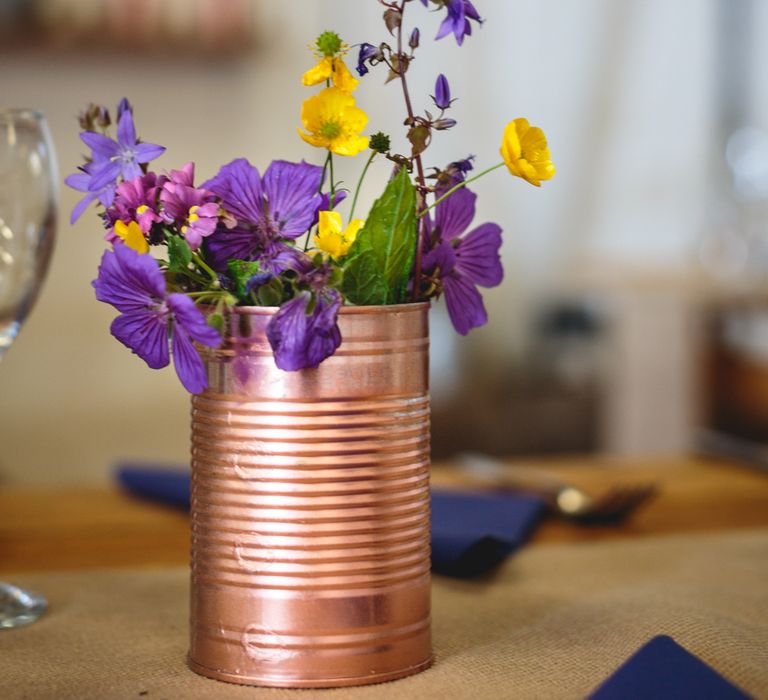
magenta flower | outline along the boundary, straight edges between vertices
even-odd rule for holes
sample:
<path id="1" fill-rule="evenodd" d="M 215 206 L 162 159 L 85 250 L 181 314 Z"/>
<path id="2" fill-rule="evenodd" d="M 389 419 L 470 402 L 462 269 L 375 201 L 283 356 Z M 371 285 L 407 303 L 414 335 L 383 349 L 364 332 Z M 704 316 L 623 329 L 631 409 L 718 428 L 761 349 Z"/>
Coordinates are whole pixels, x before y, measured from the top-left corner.
<path id="1" fill-rule="evenodd" d="M 219 197 L 225 210 L 237 219 L 237 224 L 231 229 L 218 228 L 206 243 L 212 265 L 219 270 L 226 269 L 227 260 L 231 259 L 267 261 L 279 253 L 286 255 L 289 248 L 281 241 L 296 239 L 310 228 L 323 201 L 323 196 L 318 194 L 323 169 L 303 162 L 272 161 L 262 177 L 257 169 L 243 157 L 223 166 L 217 175 L 203 185 Z"/>
<path id="2" fill-rule="evenodd" d="M 207 380 L 203 363 L 192 341 L 211 347 L 217 347 L 222 342 L 218 332 L 210 326 L 190 298 L 183 294 L 167 294 L 165 278 L 155 259 L 147 254 L 142 255 L 119 243 L 112 250 L 103 254 L 97 279 L 93 283 L 98 300 L 111 304 L 121 313 L 111 324 L 111 334 L 145 361 L 150 368 L 158 369 L 169 365 L 169 336 L 176 372 L 183 385 L 191 393 L 199 393 L 207 387 Z"/>
<path id="3" fill-rule="evenodd" d="M 163 205 L 163 219 L 178 226 L 182 234 L 192 250 L 197 250 L 202 243 L 203 238 L 210 236 L 218 226 L 220 206 L 215 194 L 204 188 L 195 188 L 193 184 L 194 176 L 194 163 L 188 163 L 179 171 L 173 170 L 163 186 L 160 195 L 160 200 Z"/>
<path id="4" fill-rule="evenodd" d="M 293 371 L 309 368 L 315 368 L 325 359 L 334 353 L 341 342 L 341 335 L 337 323 L 337 319 L 342 300 L 337 290 L 325 289 L 314 294 L 308 291 L 303 291 L 289 301 L 284 303 L 268 324 L 266 334 L 272 348 L 277 367 L 286 371 Z M 308 306 L 314 295 L 316 303 L 311 314 L 306 313 Z"/>
<path id="5" fill-rule="evenodd" d="M 477 286 L 490 287 L 497 286 L 503 280 L 503 270 L 498 252 L 501 245 L 501 229 L 496 223 L 484 223 L 465 235 L 464 233 L 474 217 L 476 195 L 463 187 L 437 205 L 434 223 L 428 220 L 425 227 L 425 239 L 427 243 L 435 241 L 428 253 L 424 256 L 423 267 L 426 276 L 436 278 L 444 294 L 449 315 L 455 328 L 460 334 L 465 335 L 473 328 L 484 325 L 487 321 L 487 313 Z"/>
<path id="6" fill-rule="evenodd" d="M 136 221 L 144 234 L 148 234 L 153 224 L 160 222 L 161 218 L 158 212 L 158 195 L 167 178 L 162 175 L 158 176 L 153 171 L 132 180 L 124 182 L 117 186 L 116 193 L 113 204 L 106 212 L 107 223 L 112 227 L 119 220 L 127 224 L 131 221 Z"/>
<path id="7" fill-rule="evenodd" d="M 439 40 L 452 32 L 458 45 L 461 46 L 465 36 L 471 35 L 472 31 L 470 20 L 474 20 L 479 24 L 483 22 L 476 9 L 470 0 L 445 0 L 444 4 L 447 6 L 447 14 L 442 23 L 435 38 Z"/>
<path id="8" fill-rule="evenodd" d="M 70 224 L 74 224 L 91 203 L 98 200 L 105 207 L 111 206 L 115 197 L 116 187 L 114 182 L 108 182 L 99 189 L 92 189 L 94 174 L 99 166 L 97 161 L 87 163 L 79 168 L 80 172 L 65 177 L 65 184 L 78 191 L 87 193 L 84 197 L 80 200 L 74 208 L 70 217 Z"/>
<path id="9" fill-rule="evenodd" d="M 142 174 L 140 165 L 151 161 L 160 156 L 167 149 L 158 145 L 138 142 L 130 106 L 124 106 L 120 115 L 117 127 L 117 141 L 99 133 L 87 131 L 80 133 L 81 140 L 92 149 L 92 159 L 96 166 L 90 185 L 91 191 L 97 192 L 110 183 L 115 184 L 119 176 L 126 180 L 132 180 Z"/>

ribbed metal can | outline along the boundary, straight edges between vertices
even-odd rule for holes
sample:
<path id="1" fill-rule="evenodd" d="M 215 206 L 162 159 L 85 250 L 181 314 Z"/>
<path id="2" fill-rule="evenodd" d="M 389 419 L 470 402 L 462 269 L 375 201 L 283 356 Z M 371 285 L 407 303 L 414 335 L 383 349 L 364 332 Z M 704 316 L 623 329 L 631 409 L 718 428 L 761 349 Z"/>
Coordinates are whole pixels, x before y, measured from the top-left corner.
<path id="1" fill-rule="evenodd" d="M 335 687 L 374 683 L 405 676 L 427 668 L 432 660 L 430 629 L 429 399 L 428 392 L 428 303 L 377 307 L 344 307 L 339 316 L 342 346 L 316 369 L 287 372 L 277 369 L 264 331 L 275 309 L 240 307 L 228 316 L 225 342 L 221 349 L 205 352 L 210 388 L 192 399 L 192 563 L 190 668 L 207 677 L 242 684 L 288 687 Z"/>

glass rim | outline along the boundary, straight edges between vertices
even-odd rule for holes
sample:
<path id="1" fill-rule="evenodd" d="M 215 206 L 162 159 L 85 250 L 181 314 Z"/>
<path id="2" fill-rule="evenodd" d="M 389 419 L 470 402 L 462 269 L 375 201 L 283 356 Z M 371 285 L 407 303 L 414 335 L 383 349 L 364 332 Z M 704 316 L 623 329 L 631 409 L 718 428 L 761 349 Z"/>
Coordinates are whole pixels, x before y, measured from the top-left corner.
<path id="1" fill-rule="evenodd" d="M 29 108 L 6 108 L 0 107 L 0 119 L 9 117 L 16 118 L 31 118 L 40 121 L 45 120 L 45 114 L 40 110 Z"/>

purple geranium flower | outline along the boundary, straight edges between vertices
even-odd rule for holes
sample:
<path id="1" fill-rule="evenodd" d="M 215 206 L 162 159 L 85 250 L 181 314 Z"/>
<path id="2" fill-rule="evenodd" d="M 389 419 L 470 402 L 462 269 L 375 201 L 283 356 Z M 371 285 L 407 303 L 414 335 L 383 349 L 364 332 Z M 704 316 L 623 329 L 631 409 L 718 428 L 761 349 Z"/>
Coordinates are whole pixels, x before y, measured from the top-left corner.
<path id="1" fill-rule="evenodd" d="M 447 15 L 444 19 L 440 27 L 436 36 L 438 40 L 453 32 L 458 45 L 461 46 L 465 36 L 471 35 L 472 31 L 470 23 L 470 19 L 482 24 L 482 21 L 476 9 L 470 0 L 444 0 L 447 7 Z"/>
<path id="2" fill-rule="evenodd" d="M 434 242 L 431 249 L 424 257 L 423 270 L 427 276 L 437 277 L 444 293 L 450 318 L 457 332 L 465 336 L 472 328 L 484 325 L 487 321 L 487 314 L 477 286 L 490 287 L 497 286 L 503 280 L 503 270 L 498 252 L 501 245 L 501 229 L 496 223 L 485 223 L 464 235 L 474 216 L 476 195 L 463 187 L 437 205 L 434 223 L 428 220 L 425 226 L 425 242 Z"/>
<path id="3" fill-rule="evenodd" d="M 87 131 L 80 134 L 81 140 L 93 150 L 93 160 L 97 165 L 90 184 L 91 191 L 99 191 L 109 183 L 116 183 L 117 178 L 121 176 L 125 180 L 132 180 L 142 174 L 140 164 L 147 163 L 161 155 L 166 149 L 159 145 L 137 142 L 131 107 L 125 105 L 119 118 L 117 129 L 117 141 L 99 133 Z"/>
<path id="4" fill-rule="evenodd" d="M 216 269 L 224 270 L 228 259 L 263 260 L 276 252 L 286 252 L 290 247 L 280 243 L 286 239 L 294 239 L 305 233 L 311 226 L 324 199 L 319 193 L 323 169 L 303 162 L 273 161 L 262 176 L 246 159 L 240 158 L 224 166 L 215 177 L 202 185 L 219 197 L 225 210 L 237 219 L 237 224 L 228 230 L 221 227 L 207 240 L 207 249 L 212 264 Z"/>
<path id="5" fill-rule="evenodd" d="M 167 222 L 176 224 L 192 250 L 198 250 L 204 238 L 211 235 L 218 225 L 220 206 L 214 193 L 204 188 L 195 188 L 193 184 L 194 178 L 194 163 L 188 163 L 179 171 L 173 170 L 164 184 L 159 198 L 163 206 L 163 217 Z"/>
<path id="6" fill-rule="evenodd" d="M 436 80 L 435 93 L 433 100 L 438 108 L 442 110 L 448 109 L 451 105 L 451 93 L 449 84 L 444 74 L 440 74 Z"/>
<path id="7" fill-rule="evenodd" d="M 167 294 L 165 278 L 155 259 L 147 254 L 141 255 L 119 242 L 112 251 L 106 251 L 103 255 L 97 279 L 93 282 L 97 299 L 112 305 L 122 313 L 111 324 L 111 333 L 155 370 L 169 364 L 169 334 L 176 372 L 185 388 L 192 393 L 199 393 L 207 387 L 207 380 L 203 363 L 192 341 L 216 348 L 221 342 L 218 332 L 207 324 L 204 317 L 190 298 L 182 294 Z"/>
<path id="8" fill-rule="evenodd" d="M 116 187 L 114 182 L 109 182 L 99 189 L 93 189 L 92 184 L 94 173 L 99 165 L 99 162 L 89 162 L 79 168 L 80 172 L 71 175 L 65 178 L 65 184 L 78 191 L 87 193 L 84 197 L 80 200 L 71 213 L 70 224 L 74 224 L 86 209 L 88 205 L 97 200 L 105 207 L 111 206 L 115 197 Z"/>
<path id="9" fill-rule="evenodd" d="M 284 303 L 268 324 L 266 334 L 272 348 L 277 367 L 286 371 L 293 371 L 309 368 L 316 368 L 323 360 L 332 355 L 341 343 L 341 336 L 337 323 L 337 317 L 342 302 L 340 294 L 336 290 L 326 289 L 314 294 L 308 291 L 303 291 L 289 301 Z M 306 312 L 313 295 L 316 303 L 310 315 Z"/>
<path id="10" fill-rule="evenodd" d="M 154 223 L 160 222 L 161 218 L 157 211 L 158 205 L 158 193 L 167 179 L 164 175 L 157 176 L 153 171 L 132 180 L 124 182 L 117 186 L 113 205 L 106 212 L 106 221 L 112 228 L 118 219 L 126 224 L 132 221 L 136 221 L 143 233 L 147 234 Z"/>

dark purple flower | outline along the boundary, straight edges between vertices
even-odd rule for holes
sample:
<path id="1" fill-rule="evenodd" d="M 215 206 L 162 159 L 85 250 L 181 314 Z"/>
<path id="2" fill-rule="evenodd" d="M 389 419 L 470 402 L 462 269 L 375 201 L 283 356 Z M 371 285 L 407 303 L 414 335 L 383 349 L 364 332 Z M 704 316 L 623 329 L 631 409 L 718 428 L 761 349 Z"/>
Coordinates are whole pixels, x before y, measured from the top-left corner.
<path id="1" fill-rule="evenodd" d="M 164 175 L 158 176 L 153 171 L 132 180 L 124 182 L 117 186 L 113 205 L 106 212 L 106 219 L 111 228 L 119 220 L 127 224 L 131 221 L 136 221 L 144 234 L 148 234 L 154 223 L 160 222 L 161 218 L 157 211 L 158 207 L 158 193 L 167 179 Z"/>
<path id="2" fill-rule="evenodd" d="M 476 195 L 465 188 L 458 190 L 436 206 L 434 222 L 427 220 L 425 227 L 425 239 L 432 247 L 424 257 L 423 270 L 429 276 L 436 276 L 444 293 L 450 318 L 457 332 L 465 336 L 472 328 L 484 325 L 487 321 L 487 314 L 477 286 L 490 287 L 497 286 L 503 280 L 503 270 L 499 255 L 501 243 L 501 229 L 496 223 L 484 223 L 464 235 L 474 216 Z"/>
<path id="3" fill-rule="evenodd" d="M 418 27 L 415 27 L 412 31 L 409 40 L 408 44 L 411 49 L 415 49 L 418 48 L 420 40 L 420 31 Z"/>
<path id="4" fill-rule="evenodd" d="M 117 141 L 99 133 L 86 131 L 80 134 L 81 140 L 93 150 L 93 160 L 97 165 L 90 186 L 92 191 L 99 191 L 109 183 L 116 183 L 117 178 L 121 176 L 124 180 L 131 180 L 143 174 L 139 164 L 147 163 L 161 155 L 166 150 L 162 146 L 145 143 L 138 144 L 131 109 L 125 106 L 119 119 L 117 129 Z"/>
<path id="5" fill-rule="evenodd" d="M 207 380 L 203 363 L 192 341 L 215 348 L 222 342 L 218 332 L 210 326 L 190 298 L 182 294 L 167 294 L 165 278 L 155 259 L 147 254 L 141 255 L 124 245 L 118 243 L 112 251 L 106 251 L 103 255 L 97 279 L 93 283 L 98 300 L 111 304 L 122 313 L 111 324 L 112 335 L 144 360 L 150 368 L 157 369 L 167 366 L 169 362 L 169 334 L 176 372 L 185 388 L 191 393 L 199 393 L 207 387 Z"/>
<path id="6" fill-rule="evenodd" d="M 323 169 L 303 162 L 272 161 L 262 178 L 257 169 L 241 157 L 224 166 L 215 177 L 202 185 L 219 197 L 225 210 L 237 219 L 236 225 L 229 230 L 219 227 L 206 243 L 211 262 L 216 269 L 224 270 L 228 259 L 259 260 L 277 243 L 284 239 L 294 239 L 305 233 L 311 226 L 324 199 L 319 193 Z"/>
<path id="7" fill-rule="evenodd" d="M 433 98 L 434 103 L 439 109 L 444 110 L 448 109 L 451 105 L 451 93 L 449 84 L 444 74 L 440 74 L 436 80 L 435 91 Z"/>
<path id="8" fill-rule="evenodd" d="M 440 27 L 436 36 L 438 40 L 453 32 L 458 45 L 461 46 L 465 36 L 471 35 L 472 31 L 470 23 L 470 19 L 482 24 L 482 21 L 476 9 L 470 0 L 444 0 L 447 7 L 447 15 L 444 19 Z"/>
<path id="9" fill-rule="evenodd" d="M 309 368 L 316 368 L 322 361 L 335 352 L 341 342 L 341 336 L 337 323 L 337 318 L 341 303 L 341 295 L 335 290 L 325 290 L 314 295 L 310 291 L 299 292 L 297 296 L 283 304 L 268 324 L 266 334 L 272 348 L 277 367 L 286 371 L 293 371 Z M 308 305 L 314 296 L 315 304 L 311 313 L 307 313 Z"/>
<path id="10" fill-rule="evenodd" d="M 368 67 L 366 64 L 373 59 L 375 60 L 381 58 L 381 49 L 378 47 L 368 43 L 362 43 L 359 50 L 356 70 L 360 76 L 366 75 L 369 71 Z"/>
<path id="11" fill-rule="evenodd" d="M 160 198 L 163 208 L 162 216 L 164 220 L 177 226 L 192 250 L 197 250 L 202 243 L 203 238 L 210 236 L 215 230 L 219 222 L 220 206 L 214 193 L 204 188 L 195 188 L 193 184 L 194 178 L 194 163 L 189 162 L 180 171 L 172 170 L 162 188 Z"/>
<path id="12" fill-rule="evenodd" d="M 84 197 L 80 200 L 71 213 L 70 224 L 74 224 L 90 204 L 97 200 L 105 207 L 111 206 L 115 197 L 116 187 L 114 182 L 109 182 L 99 189 L 92 189 L 92 184 L 94 173 L 98 166 L 99 162 L 91 162 L 79 167 L 80 171 L 65 178 L 65 184 L 78 191 L 87 193 Z"/>

